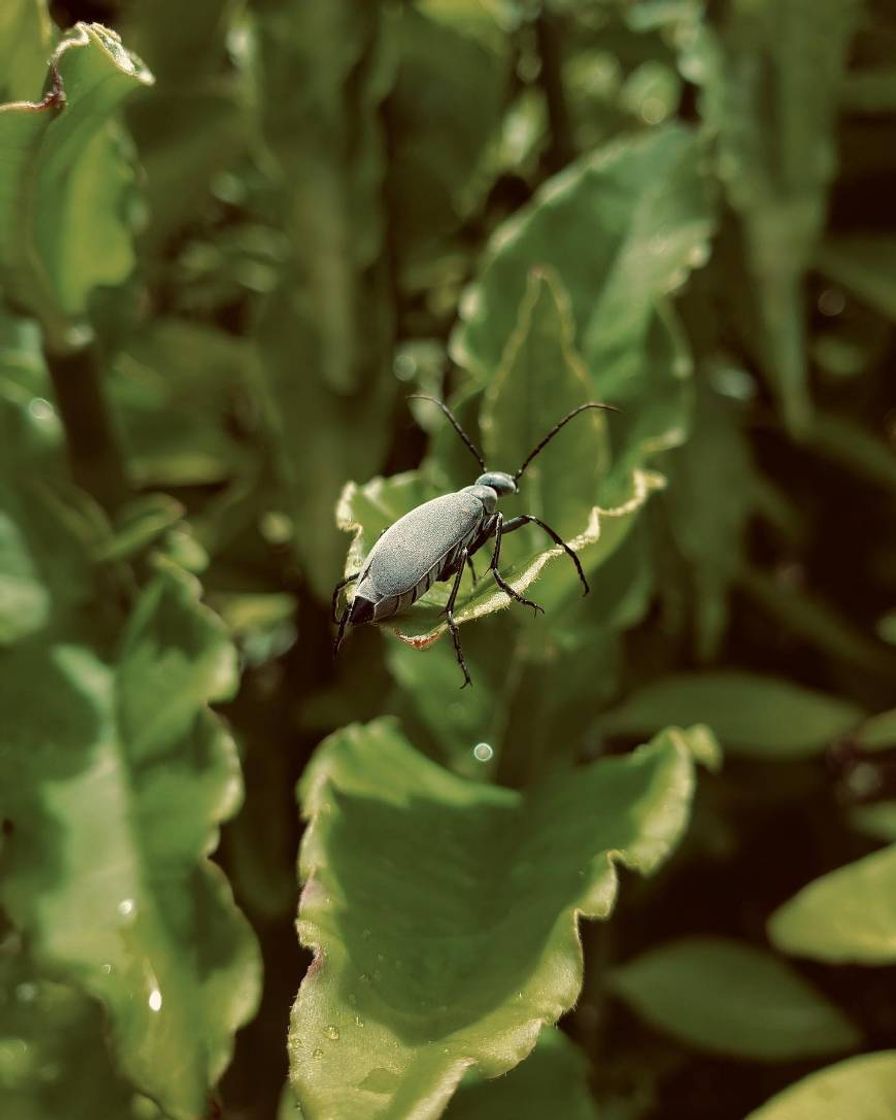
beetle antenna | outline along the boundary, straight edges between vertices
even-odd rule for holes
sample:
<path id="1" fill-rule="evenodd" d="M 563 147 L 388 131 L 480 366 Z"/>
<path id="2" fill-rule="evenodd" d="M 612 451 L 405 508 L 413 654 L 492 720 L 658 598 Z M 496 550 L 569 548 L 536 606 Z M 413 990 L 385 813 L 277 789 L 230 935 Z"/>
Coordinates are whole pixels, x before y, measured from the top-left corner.
<path id="1" fill-rule="evenodd" d="M 600 409 L 616 412 L 620 411 L 612 405 L 594 402 L 588 402 L 577 407 L 556 423 L 543 439 L 535 447 L 526 458 L 522 465 L 513 476 L 514 483 L 518 482 L 523 473 L 532 461 L 570 420 L 582 412 L 589 409 Z"/>
<path id="2" fill-rule="evenodd" d="M 451 410 L 440 399 L 424 394 L 412 394 L 407 399 L 422 399 L 427 400 L 435 404 L 440 408 L 465 444 L 477 460 L 484 473 L 487 469 L 483 456 L 463 429 Z"/>

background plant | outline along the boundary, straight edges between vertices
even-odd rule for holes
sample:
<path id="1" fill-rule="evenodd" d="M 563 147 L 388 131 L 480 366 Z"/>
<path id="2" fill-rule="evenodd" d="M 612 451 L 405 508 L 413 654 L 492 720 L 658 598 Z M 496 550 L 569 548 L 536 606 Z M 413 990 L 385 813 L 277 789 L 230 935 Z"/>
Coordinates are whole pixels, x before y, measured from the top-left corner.
<path id="1" fill-rule="evenodd" d="M 896 315 L 892 205 L 896 19 L 874 0 L 639 0 L 202 0 L 6 1 L 0 14 L 0 910 L 0 1101 L 4 1118 L 201 1118 L 342 1117 L 510 1117 L 866 1120 L 896 1111 L 896 1029 L 889 992 L 896 940 L 896 795 L 893 319 Z M 449 398 L 495 467 L 514 468 L 550 420 L 587 398 L 613 402 L 620 414 L 583 416 L 534 465 L 513 510 L 541 514 L 575 543 L 593 589 L 583 600 L 572 568 L 534 530 L 507 538 L 502 570 L 548 609 L 538 620 L 508 605 L 486 580 L 464 582 L 458 615 L 475 687 L 462 693 L 435 592 L 387 631 L 359 630 L 332 665 L 328 593 L 388 523 L 425 497 L 472 481 L 473 462 L 434 409 L 404 402 L 416 390 Z"/>

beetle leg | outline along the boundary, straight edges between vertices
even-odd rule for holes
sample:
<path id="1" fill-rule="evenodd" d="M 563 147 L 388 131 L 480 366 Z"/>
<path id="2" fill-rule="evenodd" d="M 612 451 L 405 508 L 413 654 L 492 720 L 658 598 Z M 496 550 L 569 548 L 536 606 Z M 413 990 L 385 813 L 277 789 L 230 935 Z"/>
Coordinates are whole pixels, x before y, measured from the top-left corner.
<path id="1" fill-rule="evenodd" d="M 466 558 L 466 563 L 469 568 L 474 584 L 477 582 L 477 578 L 473 562 L 472 557 L 468 554 Z"/>
<path id="2" fill-rule="evenodd" d="M 472 684 L 463 655 L 460 643 L 458 628 L 454 618 L 453 610 L 463 574 L 465 563 L 470 559 L 466 548 L 463 548 L 461 561 L 457 567 L 457 571 L 450 595 L 445 609 L 447 621 L 454 645 L 457 660 L 464 675 L 464 683 L 461 687 L 462 689 Z"/>
<path id="3" fill-rule="evenodd" d="M 340 591 L 349 584 L 357 580 L 361 573 L 356 573 L 345 578 L 337 584 L 334 590 L 332 598 L 332 622 L 339 625 L 341 621 L 337 614 L 338 601 Z"/>
<path id="4" fill-rule="evenodd" d="M 562 538 L 549 526 L 543 521 L 532 515 L 520 515 L 508 521 L 503 526 L 503 532 L 512 532 L 526 524 L 532 523 L 537 525 L 543 529 L 556 545 L 563 549 L 574 565 L 584 589 L 583 594 L 588 595 L 590 588 L 579 560 L 576 554 Z"/>
<path id="5" fill-rule="evenodd" d="M 334 660 L 338 655 L 344 636 L 351 608 L 347 607 L 338 622 L 338 631 L 333 648 L 333 656 Z"/>
<path id="6" fill-rule="evenodd" d="M 509 531 L 506 526 L 513 522 L 504 523 L 503 516 L 498 513 L 495 528 L 495 545 L 490 565 L 490 569 L 498 586 L 512 599 L 523 605 L 532 607 L 536 615 L 540 612 L 544 613 L 543 608 L 520 594 L 504 580 L 498 569 L 500 554 L 502 533 Z"/>

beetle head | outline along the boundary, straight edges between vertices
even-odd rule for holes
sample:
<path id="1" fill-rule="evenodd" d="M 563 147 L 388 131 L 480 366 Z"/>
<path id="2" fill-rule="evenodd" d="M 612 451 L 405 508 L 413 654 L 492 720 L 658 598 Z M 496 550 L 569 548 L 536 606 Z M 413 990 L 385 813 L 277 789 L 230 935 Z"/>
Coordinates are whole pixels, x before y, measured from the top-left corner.
<path id="1" fill-rule="evenodd" d="M 516 493 L 518 488 L 513 478 L 507 473 L 496 471 L 488 471 L 477 478 L 476 485 L 480 485 L 489 487 L 495 491 L 500 497 L 510 494 Z"/>

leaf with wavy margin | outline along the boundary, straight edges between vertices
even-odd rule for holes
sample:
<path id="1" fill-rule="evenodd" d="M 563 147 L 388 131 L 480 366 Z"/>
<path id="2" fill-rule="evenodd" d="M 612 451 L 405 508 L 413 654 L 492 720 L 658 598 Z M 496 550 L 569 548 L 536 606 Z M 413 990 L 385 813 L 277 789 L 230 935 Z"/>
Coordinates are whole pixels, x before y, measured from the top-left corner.
<path id="1" fill-rule="evenodd" d="M 631 755 L 555 775 L 527 794 L 457 778 L 417 753 L 389 718 L 339 731 L 320 746 L 301 782 L 302 809 L 309 820 L 299 863 L 305 885 L 299 911 L 299 938 L 316 954 L 294 1006 L 290 1036 L 291 1078 L 307 1120 L 430 1118 L 439 1116 L 464 1073 L 475 1066 L 487 1078 L 510 1070 L 531 1051 L 543 1026 L 557 1020 L 575 1001 L 583 979 L 578 917 L 608 918 L 617 895 L 618 864 L 649 875 L 669 856 L 686 826 L 695 779 L 689 732 L 671 729 Z"/>

